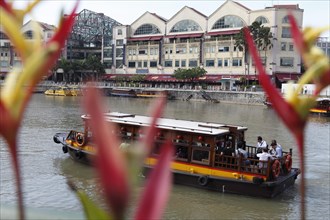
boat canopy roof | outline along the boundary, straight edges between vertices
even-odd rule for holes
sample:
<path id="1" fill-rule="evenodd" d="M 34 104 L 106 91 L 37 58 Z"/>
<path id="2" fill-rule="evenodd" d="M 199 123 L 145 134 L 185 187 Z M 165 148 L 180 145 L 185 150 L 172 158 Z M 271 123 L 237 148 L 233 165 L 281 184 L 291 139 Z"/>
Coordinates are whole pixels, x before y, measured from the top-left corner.
<path id="1" fill-rule="evenodd" d="M 166 118 L 159 118 L 157 122 L 156 126 L 161 129 L 194 133 L 198 134 L 217 135 L 221 135 L 230 133 L 231 128 L 232 129 L 240 131 L 245 131 L 248 127 L 216 123 L 204 122 L 193 121 L 176 119 Z M 106 122 L 107 121 L 122 124 L 142 126 L 150 126 L 152 118 L 147 116 L 131 114 L 116 112 L 112 112 L 110 113 L 106 113 L 104 114 Z M 91 116 L 87 115 L 80 116 L 85 120 L 89 120 Z"/>

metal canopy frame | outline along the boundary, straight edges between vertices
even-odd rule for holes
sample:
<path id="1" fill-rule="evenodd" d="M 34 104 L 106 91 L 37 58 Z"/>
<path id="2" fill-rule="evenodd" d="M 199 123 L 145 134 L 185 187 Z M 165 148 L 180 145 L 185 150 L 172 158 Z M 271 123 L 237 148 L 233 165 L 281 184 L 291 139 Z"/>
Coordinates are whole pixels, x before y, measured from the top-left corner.
<path id="1" fill-rule="evenodd" d="M 102 13 L 98 13 L 85 9 L 75 16 L 75 23 L 72 29 L 71 35 L 68 40 L 68 44 L 74 48 L 94 47 L 95 49 L 98 48 L 107 47 L 111 46 L 112 36 L 112 28 L 122 24 L 115 20 L 107 16 Z"/>

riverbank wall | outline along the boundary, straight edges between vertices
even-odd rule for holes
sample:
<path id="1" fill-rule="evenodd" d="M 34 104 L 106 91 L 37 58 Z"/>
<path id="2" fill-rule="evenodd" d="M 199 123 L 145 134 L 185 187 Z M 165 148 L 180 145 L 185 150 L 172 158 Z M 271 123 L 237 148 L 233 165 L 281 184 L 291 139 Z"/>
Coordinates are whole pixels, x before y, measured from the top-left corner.
<path id="1" fill-rule="evenodd" d="M 219 103 L 223 102 L 232 103 L 242 104 L 257 105 L 262 105 L 265 100 L 265 95 L 263 91 L 231 91 L 215 90 L 201 89 L 199 86 L 194 89 L 170 88 L 130 87 L 114 87 L 106 83 L 101 82 L 101 83 L 96 84 L 97 87 L 103 90 L 105 94 L 109 94 L 109 91 L 114 88 L 130 89 L 137 90 L 147 90 L 149 89 L 161 91 L 167 91 L 170 96 L 175 100 L 190 101 L 200 101 L 214 103 Z M 68 84 L 49 82 L 42 82 L 35 88 L 35 93 L 44 93 L 48 89 L 56 87 L 65 86 L 71 88 L 76 87 L 83 88 L 87 85 L 83 84 Z M 3 82 L 0 82 L 1 86 Z"/>

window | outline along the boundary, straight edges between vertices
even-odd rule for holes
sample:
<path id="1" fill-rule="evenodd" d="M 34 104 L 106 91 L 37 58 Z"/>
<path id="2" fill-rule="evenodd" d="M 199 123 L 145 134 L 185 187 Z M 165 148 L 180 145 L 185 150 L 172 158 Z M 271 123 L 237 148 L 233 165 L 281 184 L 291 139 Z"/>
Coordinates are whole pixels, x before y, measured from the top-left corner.
<path id="1" fill-rule="evenodd" d="M 291 57 L 283 57 L 281 58 L 280 59 L 280 66 L 285 67 L 293 67 L 294 59 Z"/>
<path id="2" fill-rule="evenodd" d="M 117 35 L 122 35 L 122 29 L 118 29 L 117 31 Z"/>
<path id="3" fill-rule="evenodd" d="M 208 164 L 209 164 L 209 159 L 210 151 L 208 150 L 201 150 L 196 148 L 192 150 L 192 161 L 199 163 Z"/>
<path id="4" fill-rule="evenodd" d="M 167 60 L 166 62 L 165 60 L 165 67 L 172 67 L 172 61 L 171 60 Z"/>
<path id="5" fill-rule="evenodd" d="M 214 67 L 215 63 L 214 60 L 206 60 L 205 64 L 207 68 L 208 67 Z"/>
<path id="6" fill-rule="evenodd" d="M 144 24 L 137 28 L 137 29 L 134 33 L 134 35 L 145 35 L 156 34 L 161 33 L 157 27 L 155 25 L 151 24 Z"/>
<path id="7" fill-rule="evenodd" d="M 198 48 L 196 47 L 190 47 L 189 49 L 189 53 L 196 53 L 194 54 L 198 53 Z"/>
<path id="8" fill-rule="evenodd" d="M 181 60 L 181 67 L 186 67 L 186 60 Z"/>
<path id="9" fill-rule="evenodd" d="M 239 59 L 235 58 L 234 57 L 232 66 L 237 67 L 242 66 L 242 59 Z"/>
<path id="10" fill-rule="evenodd" d="M 262 64 L 264 67 L 266 64 L 267 58 L 265 57 L 260 57 Z M 252 66 L 255 66 L 255 63 L 253 59 L 252 62 Z"/>
<path id="11" fill-rule="evenodd" d="M 291 38 L 291 36 L 290 27 L 282 27 L 282 36 L 281 34 L 282 38 Z"/>
<path id="12" fill-rule="evenodd" d="M 145 49 L 140 49 L 139 51 L 139 55 L 147 54 L 147 50 Z"/>
<path id="13" fill-rule="evenodd" d="M 3 61 L 0 62 L 0 66 L 3 67 L 8 67 L 9 65 L 8 61 L 1 60 Z"/>
<path id="14" fill-rule="evenodd" d="M 4 47 L 8 47 L 6 48 L 10 47 L 11 44 L 8 42 L 4 42 Z"/>
<path id="15" fill-rule="evenodd" d="M 186 51 L 187 53 L 186 47 L 177 47 L 176 49 L 176 53 L 179 54 L 186 54 Z"/>
<path id="16" fill-rule="evenodd" d="M 197 60 L 189 60 L 189 67 L 197 67 Z"/>
<path id="17" fill-rule="evenodd" d="M 228 15 L 221 18 L 215 23 L 211 29 L 213 30 L 214 29 L 232 28 L 236 28 L 245 26 L 243 21 L 240 17 L 232 15 Z"/>
<path id="18" fill-rule="evenodd" d="M 227 67 L 229 66 L 229 59 L 224 59 L 224 66 Z"/>
<path id="19" fill-rule="evenodd" d="M 157 61 L 150 61 L 150 67 L 157 67 Z"/>
<path id="20" fill-rule="evenodd" d="M 199 31 L 203 30 L 201 28 L 195 21 L 186 19 L 178 22 L 174 25 L 170 31 L 170 33 L 179 32 L 188 32 L 195 31 Z"/>
<path id="21" fill-rule="evenodd" d="M 222 59 L 218 59 L 218 67 L 222 67 L 223 65 L 223 60 Z"/>
<path id="22" fill-rule="evenodd" d="M 27 30 L 24 34 L 26 39 L 33 39 L 33 33 L 30 29 L 28 32 Z"/>
<path id="23" fill-rule="evenodd" d="M 118 46 L 122 46 L 123 44 L 123 40 L 116 40 L 116 45 Z"/>
<path id="24" fill-rule="evenodd" d="M 180 65 L 180 60 L 175 60 L 175 67 L 179 67 Z"/>
<path id="25" fill-rule="evenodd" d="M 281 42 L 281 51 L 286 51 L 286 42 Z"/>
<path id="26" fill-rule="evenodd" d="M 294 51 L 294 46 L 291 42 L 289 45 L 289 51 Z"/>
<path id="27" fill-rule="evenodd" d="M 284 18 L 283 16 L 282 23 L 283 24 L 289 24 L 289 16 L 285 16 Z"/>
<path id="28" fill-rule="evenodd" d="M 141 68 L 142 66 L 142 62 L 140 61 L 138 61 L 138 68 Z"/>
<path id="29" fill-rule="evenodd" d="M 229 47 L 227 46 L 225 47 L 219 47 L 218 52 L 228 52 L 229 51 Z"/>
<path id="30" fill-rule="evenodd" d="M 136 64 L 134 60 L 133 62 L 128 62 L 128 67 L 131 68 L 135 68 Z"/>
<path id="31" fill-rule="evenodd" d="M 149 67 L 147 65 L 147 61 L 144 61 L 143 63 L 143 67 Z"/>
<path id="32" fill-rule="evenodd" d="M 266 19 L 264 16 L 260 16 L 258 17 L 257 17 L 255 21 L 261 23 L 261 24 L 268 23 L 267 17 Z"/>

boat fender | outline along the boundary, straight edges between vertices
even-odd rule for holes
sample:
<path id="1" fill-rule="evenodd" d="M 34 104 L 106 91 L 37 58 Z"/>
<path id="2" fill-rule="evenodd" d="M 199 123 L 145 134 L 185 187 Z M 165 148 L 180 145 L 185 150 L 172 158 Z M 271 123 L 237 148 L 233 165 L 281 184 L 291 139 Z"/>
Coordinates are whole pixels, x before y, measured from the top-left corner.
<path id="1" fill-rule="evenodd" d="M 200 176 L 198 179 L 198 184 L 202 186 L 203 186 L 207 185 L 208 181 L 208 176 Z"/>
<path id="2" fill-rule="evenodd" d="M 290 154 L 289 153 L 286 157 L 285 164 L 285 168 L 288 173 L 291 172 L 292 164 L 292 158 Z"/>
<path id="3" fill-rule="evenodd" d="M 61 143 L 58 139 L 58 137 L 59 136 L 55 135 L 54 134 L 53 141 L 58 144 Z"/>
<path id="4" fill-rule="evenodd" d="M 83 146 L 85 143 L 85 139 L 83 134 L 81 133 L 77 133 L 76 136 L 76 141 L 79 147 L 80 145 L 80 147 Z"/>
<path id="5" fill-rule="evenodd" d="M 68 151 L 68 147 L 67 146 L 63 146 L 62 149 L 63 153 L 67 153 Z"/>
<path id="6" fill-rule="evenodd" d="M 256 184 L 260 184 L 264 182 L 264 179 L 260 177 L 253 177 L 253 183 Z"/>
<path id="7" fill-rule="evenodd" d="M 272 166 L 272 173 L 274 178 L 277 178 L 280 174 L 280 164 L 279 160 L 275 160 Z"/>

